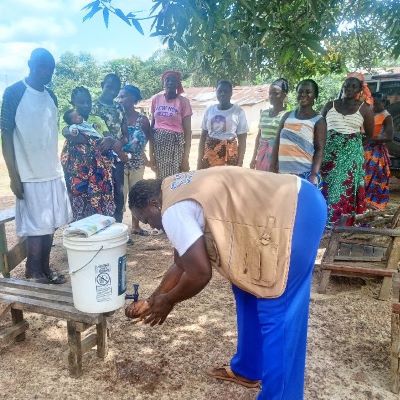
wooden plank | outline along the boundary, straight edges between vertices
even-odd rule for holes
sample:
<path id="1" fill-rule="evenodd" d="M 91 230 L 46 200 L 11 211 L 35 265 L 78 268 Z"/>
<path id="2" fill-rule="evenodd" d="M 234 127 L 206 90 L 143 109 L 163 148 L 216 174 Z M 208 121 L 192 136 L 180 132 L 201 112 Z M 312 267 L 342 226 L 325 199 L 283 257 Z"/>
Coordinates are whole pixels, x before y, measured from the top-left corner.
<path id="1" fill-rule="evenodd" d="M 7 262 L 8 266 L 8 270 L 11 271 L 23 261 L 26 257 L 26 244 L 24 239 L 23 241 L 19 242 L 10 250 L 6 253 Z"/>
<path id="2" fill-rule="evenodd" d="M 97 324 L 101 319 L 101 314 L 88 314 L 80 312 L 71 305 L 63 304 L 55 304 L 47 301 L 25 298 L 9 294 L 0 294 L 0 301 L 5 300 L 14 303 L 12 307 L 16 309 L 29 311 L 62 319 L 72 320 L 92 324 Z"/>
<path id="3" fill-rule="evenodd" d="M 8 302 L 1 302 L 0 305 L 0 320 L 11 308 L 12 303 Z"/>
<path id="4" fill-rule="evenodd" d="M 400 303 L 393 303 L 392 306 L 392 312 L 398 314 L 400 314 Z"/>
<path id="5" fill-rule="evenodd" d="M 392 270 L 381 268 L 370 268 L 356 267 L 344 265 L 332 264 L 324 264 L 323 269 L 329 270 L 336 274 L 340 273 L 357 274 L 360 276 L 367 275 L 385 277 L 392 277 L 396 270 Z"/>
<path id="6" fill-rule="evenodd" d="M 61 294 L 67 296 L 72 296 L 72 290 L 70 285 L 56 285 L 44 284 L 30 281 L 11 278 L 0 278 L 0 291 L 2 286 L 13 287 L 29 290 L 35 290 L 39 292 L 49 293 L 56 294 Z"/>
<path id="7" fill-rule="evenodd" d="M 326 292 L 327 287 L 329 283 L 329 280 L 331 275 L 331 271 L 329 270 L 322 270 L 320 274 L 320 282 L 318 288 L 318 293 L 323 294 L 327 293 Z"/>
<path id="8" fill-rule="evenodd" d="M 400 275 L 399 273 L 395 273 L 392 280 L 392 294 L 393 302 L 395 303 L 400 302 Z"/>
<path id="9" fill-rule="evenodd" d="M 391 324 L 391 384 L 391 388 L 394 393 L 400 393 L 400 315 L 392 313 Z"/>
<path id="10" fill-rule="evenodd" d="M 104 359 L 107 356 L 108 352 L 108 338 L 107 325 L 107 321 L 106 317 L 103 317 L 103 321 L 100 323 L 96 325 L 97 337 L 97 356 Z"/>
<path id="11" fill-rule="evenodd" d="M 11 310 L 12 321 L 13 325 L 16 325 L 24 321 L 23 315 L 23 311 L 12 307 Z M 25 332 L 23 332 L 16 336 L 15 339 L 17 342 L 24 341 L 25 339 Z"/>
<path id="12" fill-rule="evenodd" d="M 400 257 L 400 238 L 395 237 L 390 248 L 390 253 L 388 253 L 388 257 L 387 268 L 389 269 L 393 269 L 397 270 L 398 268 Z"/>
<path id="13" fill-rule="evenodd" d="M 74 321 L 67 320 L 67 325 L 68 338 L 69 348 L 69 353 L 68 357 L 70 376 L 77 378 L 82 375 L 82 354 L 81 337 L 81 333 L 76 330 Z"/>
<path id="14" fill-rule="evenodd" d="M 13 207 L 2 210 L 0 210 L 0 225 L 13 220 L 15 219 L 15 208 Z"/>
<path id="15" fill-rule="evenodd" d="M 377 256 L 354 256 L 348 255 L 350 256 L 342 255 L 338 255 L 334 257 L 335 262 L 336 261 L 344 261 L 369 262 L 378 262 L 383 261 L 383 257 L 381 256 L 375 257 Z"/>
<path id="16" fill-rule="evenodd" d="M 93 326 L 93 324 L 89 324 L 80 322 L 75 322 L 75 326 L 77 331 L 82 333 L 92 326 Z"/>
<path id="17" fill-rule="evenodd" d="M 392 287 L 392 277 L 384 277 L 381 286 L 378 298 L 380 300 L 385 301 L 390 299 L 390 295 Z"/>
<path id="18" fill-rule="evenodd" d="M 334 228 L 334 232 L 339 233 L 346 233 L 365 234 L 372 235 L 385 236 L 400 237 L 400 229 L 388 229 L 357 227 L 353 227 L 339 226 Z"/>
<path id="19" fill-rule="evenodd" d="M 81 349 L 82 355 L 84 354 L 97 345 L 97 335 L 96 333 L 92 333 L 83 339 L 81 343 Z"/>
<path id="20" fill-rule="evenodd" d="M 0 332 L 0 343 L 3 345 L 9 344 L 9 343 L 13 342 L 16 337 L 20 337 L 29 327 L 29 325 L 27 321 L 23 320 L 11 326 L 3 328 Z"/>
<path id="21" fill-rule="evenodd" d="M 0 224 L 0 271 L 3 275 L 4 276 L 9 276 L 9 272 L 8 268 L 6 255 L 7 249 L 7 242 L 5 228 L 4 224 Z"/>
<path id="22" fill-rule="evenodd" d="M 332 262 L 337 252 L 339 245 L 339 234 L 334 232 L 333 231 L 330 237 L 326 251 L 325 251 L 321 265 L 322 265 L 326 262 Z"/>
<path id="23" fill-rule="evenodd" d="M 0 287 L 0 294 L 9 294 L 18 296 L 21 298 L 28 298 L 42 300 L 47 300 L 56 303 L 69 304 L 73 305 L 73 298 L 70 296 L 65 296 L 57 294 L 42 293 L 37 291 L 26 290 L 24 289 L 12 287 L 2 286 L 4 287 Z"/>

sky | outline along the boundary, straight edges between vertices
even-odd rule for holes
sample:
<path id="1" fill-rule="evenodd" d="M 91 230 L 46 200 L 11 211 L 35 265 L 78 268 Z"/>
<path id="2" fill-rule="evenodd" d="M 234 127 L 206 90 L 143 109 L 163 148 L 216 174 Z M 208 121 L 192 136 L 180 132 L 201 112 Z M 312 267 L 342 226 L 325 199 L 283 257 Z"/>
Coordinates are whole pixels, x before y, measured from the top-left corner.
<path id="1" fill-rule="evenodd" d="M 159 38 L 153 38 L 149 36 L 150 21 L 143 21 L 142 26 L 145 32 L 144 36 L 115 16 L 110 16 L 108 29 L 104 26 L 102 11 L 95 15 L 92 19 L 82 22 L 85 12 L 81 11 L 82 7 L 90 2 L 90 0 L 0 0 L 0 94 L 5 87 L 26 76 L 27 72 L 27 61 L 32 50 L 37 47 L 44 47 L 51 51 L 57 60 L 62 53 L 69 51 L 76 53 L 83 52 L 89 52 L 100 62 L 115 58 L 126 57 L 133 55 L 146 59 L 158 49 L 162 48 Z M 147 17 L 149 9 L 152 5 L 152 0 L 114 0 L 112 4 L 126 11 L 143 11 L 139 14 Z"/>

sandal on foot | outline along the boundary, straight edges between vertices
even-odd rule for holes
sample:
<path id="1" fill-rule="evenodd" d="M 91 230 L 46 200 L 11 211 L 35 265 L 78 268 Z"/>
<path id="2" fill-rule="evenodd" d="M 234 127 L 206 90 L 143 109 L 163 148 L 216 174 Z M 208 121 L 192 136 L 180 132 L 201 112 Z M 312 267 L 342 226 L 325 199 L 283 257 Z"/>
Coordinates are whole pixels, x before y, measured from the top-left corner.
<path id="1" fill-rule="evenodd" d="M 44 273 L 48 280 L 47 284 L 62 284 L 66 283 L 66 279 L 64 275 L 58 273 L 53 271 L 51 271 L 47 273 Z"/>
<path id="2" fill-rule="evenodd" d="M 134 235 L 145 236 L 149 236 L 150 234 L 149 232 L 142 229 L 138 229 L 140 230 L 133 230 L 130 232 Z"/>
<path id="3" fill-rule="evenodd" d="M 219 380 L 223 380 L 233 382 L 243 386 L 247 388 L 260 388 L 260 381 L 256 380 L 257 381 L 249 380 L 234 373 L 231 368 L 227 364 L 217 368 L 210 369 L 212 370 L 207 371 L 207 374 L 212 377 Z"/>

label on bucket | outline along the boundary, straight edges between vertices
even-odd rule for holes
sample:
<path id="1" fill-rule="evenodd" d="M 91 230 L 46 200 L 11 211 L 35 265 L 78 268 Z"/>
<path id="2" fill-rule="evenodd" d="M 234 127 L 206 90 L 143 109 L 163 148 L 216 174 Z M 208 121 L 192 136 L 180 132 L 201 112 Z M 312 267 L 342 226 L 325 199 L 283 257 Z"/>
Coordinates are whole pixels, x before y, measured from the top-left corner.
<path id="1" fill-rule="evenodd" d="M 96 293 L 96 298 L 97 302 L 103 302 L 111 300 L 112 294 L 111 271 L 110 264 L 105 264 L 95 266 L 95 271 Z"/>
<path id="2" fill-rule="evenodd" d="M 120 257 L 119 256 L 118 265 L 118 294 L 119 296 L 126 292 L 126 264 L 127 256 L 125 255 Z"/>

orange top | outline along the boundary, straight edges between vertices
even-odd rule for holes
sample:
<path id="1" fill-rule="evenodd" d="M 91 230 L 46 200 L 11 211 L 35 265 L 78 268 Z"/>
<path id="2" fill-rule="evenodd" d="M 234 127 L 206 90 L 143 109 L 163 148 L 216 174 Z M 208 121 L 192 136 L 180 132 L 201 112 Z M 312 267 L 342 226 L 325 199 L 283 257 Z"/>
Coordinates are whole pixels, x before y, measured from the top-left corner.
<path id="1" fill-rule="evenodd" d="M 374 119 L 374 128 L 373 137 L 374 139 L 378 137 L 383 131 L 384 119 L 385 121 L 386 117 L 390 115 L 388 111 L 386 110 L 383 111 L 377 114 L 375 114 Z"/>

